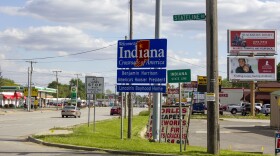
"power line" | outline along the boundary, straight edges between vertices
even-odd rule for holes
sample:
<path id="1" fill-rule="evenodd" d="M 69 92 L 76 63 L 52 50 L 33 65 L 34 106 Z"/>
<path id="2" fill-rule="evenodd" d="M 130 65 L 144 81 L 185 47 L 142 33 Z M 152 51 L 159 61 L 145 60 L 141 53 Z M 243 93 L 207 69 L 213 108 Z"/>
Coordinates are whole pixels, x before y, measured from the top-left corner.
<path id="1" fill-rule="evenodd" d="M 35 60 L 41 60 L 45 59 L 58 58 L 70 56 L 72 56 L 84 54 L 92 52 L 97 51 L 111 47 L 117 45 L 117 43 L 113 43 L 115 44 L 110 44 L 110 45 L 95 49 L 81 52 L 70 54 L 58 56 L 41 57 L 36 58 L 32 58 L 26 59 L 28 58 L 20 59 L 2 59 L 5 60 L 19 60 L 23 61 L 26 60 L 24 61 Z"/>

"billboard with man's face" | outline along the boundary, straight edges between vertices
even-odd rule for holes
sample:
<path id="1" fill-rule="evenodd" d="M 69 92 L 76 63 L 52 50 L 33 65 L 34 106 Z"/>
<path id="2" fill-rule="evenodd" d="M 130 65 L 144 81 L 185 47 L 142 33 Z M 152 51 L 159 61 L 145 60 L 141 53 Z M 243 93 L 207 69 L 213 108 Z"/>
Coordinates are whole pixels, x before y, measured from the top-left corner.
<path id="1" fill-rule="evenodd" d="M 229 71 L 228 69 L 229 75 L 228 73 L 229 77 L 230 80 L 251 81 L 260 81 L 258 80 L 267 81 L 275 81 L 276 79 L 276 62 L 275 57 L 229 57 Z"/>

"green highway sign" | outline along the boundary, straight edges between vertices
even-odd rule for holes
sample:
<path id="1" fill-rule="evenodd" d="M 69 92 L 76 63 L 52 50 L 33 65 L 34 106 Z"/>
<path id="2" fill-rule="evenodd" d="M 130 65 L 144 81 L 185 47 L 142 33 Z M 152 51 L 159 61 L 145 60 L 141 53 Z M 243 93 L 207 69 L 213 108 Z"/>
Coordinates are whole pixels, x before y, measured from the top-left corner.
<path id="1" fill-rule="evenodd" d="M 185 14 L 173 15 L 173 21 L 179 21 L 194 20 L 204 20 L 206 17 L 205 13 L 199 13 L 197 14 Z"/>
<path id="2" fill-rule="evenodd" d="M 170 70 L 166 71 L 168 72 L 168 83 L 176 83 L 187 82 L 191 82 L 191 70 L 189 69 L 184 69 L 180 70 Z"/>

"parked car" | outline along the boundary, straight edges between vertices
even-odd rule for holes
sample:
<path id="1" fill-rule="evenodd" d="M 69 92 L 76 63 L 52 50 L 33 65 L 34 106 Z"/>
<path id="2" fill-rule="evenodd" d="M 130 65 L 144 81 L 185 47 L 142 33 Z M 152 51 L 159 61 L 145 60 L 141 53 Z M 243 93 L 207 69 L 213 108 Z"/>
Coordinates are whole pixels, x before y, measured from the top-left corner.
<path id="1" fill-rule="evenodd" d="M 232 113 L 232 114 L 236 114 L 237 112 L 241 112 L 242 111 L 242 107 L 246 105 L 247 104 L 251 104 L 247 102 L 242 102 L 239 104 L 233 105 L 229 105 L 228 107 L 228 111 Z"/>
<path id="2" fill-rule="evenodd" d="M 268 113 L 269 115 L 271 111 L 270 108 L 271 108 L 270 105 L 271 104 L 265 104 L 262 106 L 261 113 L 268 115 Z"/>
<path id="3" fill-rule="evenodd" d="M 262 103 L 255 103 L 255 108 L 258 109 L 259 113 L 261 111 L 262 107 Z"/>
<path id="4" fill-rule="evenodd" d="M 251 113 L 251 104 L 246 104 L 243 106 L 242 107 L 241 115 L 246 116 L 246 115 Z M 260 111 L 259 112 L 258 108 L 255 107 L 255 112 L 257 115 Z"/>
<path id="5" fill-rule="evenodd" d="M 200 113 L 204 114 L 204 104 L 202 103 L 194 103 L 192 106 L 192 114 L 196 113 Z"/>
<path id="6" fill-rule="evenodd" d="M 224 112 L 225 110 L 226 112 L 228 105 L 224 104 L 220 104 L 220 106 Z"/>
<path id="7" fill-rule="evenodd" d="M 66 117 L 67 118 L 69 116 L 74 116 L 75 118 L 78 117 L 80 118 L 81 117 L 81 113 L 80 109 L 75 107 L 76 106 L 65 106 L 61 111 L 62 118 Z"/>
<path id="8" fill-rule="evenodd" d="M 113 114 L 121 115 L 121 107 L 119 106 L 113 106 L 110 111 L 110 115 L 115 115 Z"/>
<path id="9" fill-rule="evenodd" d="M 223 105 L 220 104 L 219 107 L 219 114 L 222 115 L 223 115 L 223 111 L 224 111 Z"/>

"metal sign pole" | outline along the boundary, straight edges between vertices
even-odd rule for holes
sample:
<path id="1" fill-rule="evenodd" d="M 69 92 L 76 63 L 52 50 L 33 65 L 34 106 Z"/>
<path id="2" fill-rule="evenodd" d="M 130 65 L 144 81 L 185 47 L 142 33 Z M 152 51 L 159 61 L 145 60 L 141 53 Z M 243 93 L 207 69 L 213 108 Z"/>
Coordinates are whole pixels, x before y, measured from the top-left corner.
<path id="1" fill-rule="evenodd" d="M 121 117 L 121 139 L 123 139 L 123 94 L 121 91 L 121 115 L 120 113 Z"/>
<path id="2" fill-rule="evenodd" d="M 93 102 L 94 106 L 94 120 L 93 123 L 94 121 L 93 129 L 94 133 L 96 128 L 95 129 L 96 124 L 95 126 L 96 120 L 96 107 L 95 109 L 96 105 L 95 107 L 96 99 L 96 94 L 94 94 L 94 104 Z"/>
<path id="3" fill-rule="evenodd" d="M 87 94 L 87 95 L 86 99 L 87 97 L 86 101 L 88 101 L 88 126 L 89 128 L 90 120 L 90 94 Z M 89 97 L 88 98 L 88 96 L 89 96 Z"/>
<path id="4" fill-rule="evenodd" d="M 181 96 L 181 83 L 178 83 L 179 87 L 179 111 L 180 125 L 180 152 L 182 152 L 182 111 Z"/>

